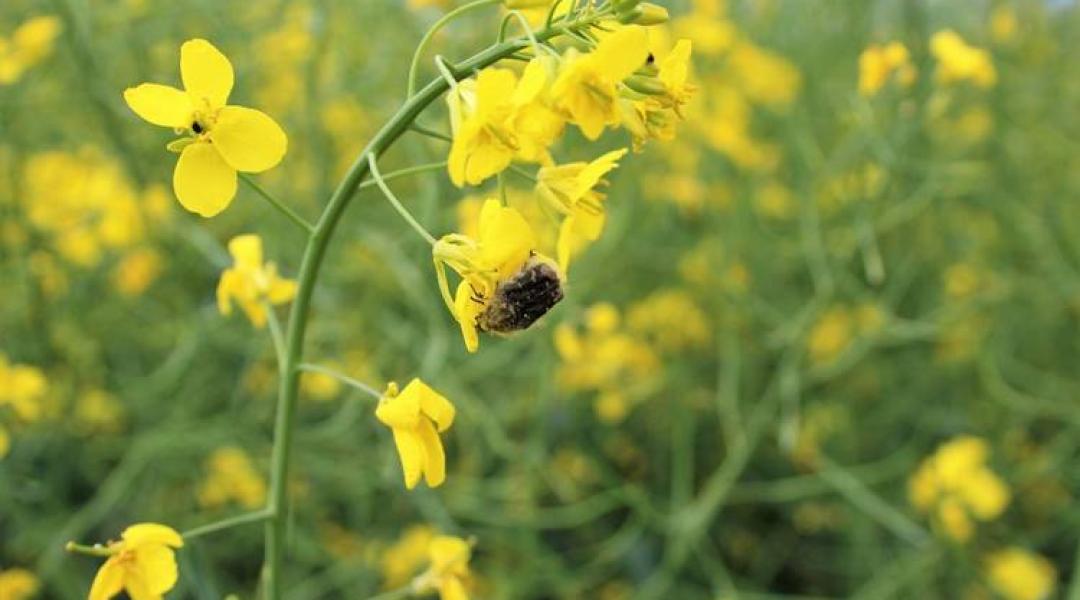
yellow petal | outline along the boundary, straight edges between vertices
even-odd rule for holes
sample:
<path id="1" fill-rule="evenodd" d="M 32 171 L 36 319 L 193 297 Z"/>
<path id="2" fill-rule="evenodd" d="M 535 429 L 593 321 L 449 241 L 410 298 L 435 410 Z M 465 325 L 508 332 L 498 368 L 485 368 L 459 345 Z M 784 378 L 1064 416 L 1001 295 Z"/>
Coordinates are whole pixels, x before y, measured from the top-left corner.
<path id="1" fill-rule="evenodd" d="M 174 172 L 173 183 L 174 191 L 179 201 L 187 210 L 208 218 L 217 215 L 229 205 L 236 192 L 237 186 L 236 171 L 223 160 L 213 145 L 206 143 L 192 143 L 183 150 Z"/>
<path id="2" fill-rule="evenodd" d="M 262 268 L 263 254 L 261 238 L 257 235 L 251 234 L 246 234 L 233 237 L 228 244 L 228 249 L 237 267 L 244 270 L 258 271 Z"/>
<path id="3" fill-rule="evenodd" d="M 240 284 L 240 277 L 238 273 L 231 269 L 227 269 L 222 274 L 217 287 L 216 296 L 219 312 L 224 316 L 230 315 L 232 311 L 232 304 L 230 299 L 237 294 Z"/>
<path id="4" fill-rule="evenodd" d="M 193 120 L 193 105 L 188 96 L 182 91 L 172 87 L 158 84 L 145 83 L 135 87 L 126 89 L 123 94 L 124 100 L 133 111 L 144 120 L 159 126 L 185 129 L 191 127 Z"/>
<path id="5" fill-rule="evenodd" d="M 116 557 L 110 557 L 101 567 L 95 577 L 88 595 L 88 600 L 108 600 L 119 593 L 123 587 L 124 579 L 124 568 L 118 561 Z"/>
<path id="6" fill-rule="evenodd" d="M 456 291 L 455 302 L 455 317 L 459 323 L 466 348 L 468 352 L 475 353 L 478 349 L 479 340 L 477 328 L 477 316 L 484 306 L 473 299 L 473 290 L 467 281 L 461 281 Z"/>
<path id="7" fill-rule="evenodd" d="M 227 106 L 219 112 L 217 121 L 210 132 L 211 139 L 226 162 L 236 170 L 255 173 L 267 170 L 277 165 L 285 155 L 287 148 L 287 137 L 279 125 L 269 116 L 258 110 L 237 106 Z"/>
<path id="8" fill-rule="evenodd" d="M 384 424 L 396 430 L 401 429 L 414 429 L 420 421 L 420 408 L 419 397 L 414 393 L 407 394 L 403 393 L 390 399 L 385 397 L 379 402 L 375 412 L 376 418 Z"/>
<path id="9" fill-rule="evenodd" d="M 140 523 L 128 527 L 123 532 L 121 536 L 125 543 L 125 547 L 134 548 L 147 544 L 152 544 L 162 546 L 169 546 L 178 548 L 183 546 L 183 539 L 177 531 L 167 526 L 155 523 Z"/>
<path id="10" fill-rule="evenodd" d="M 186 90 L 197 107 L 204 108 L 203 103 L 209 103 L 205 108 L 214 109 L 224 107 L 234 84 L 233 70 L 229 61 L 220 51 L 207 41 L 202 39 L 193 39 L 184 43 L 181 48 L 181 75 Z"/>
<path id="11" fill-rule="evenodd" d="M 424 453 L 422 441 L 413 430 L 393 429 L 393 436 L 396 448 L 402 465 L 405 485 L 407 489 L 413 489 L 419 481 L 424 467 Z"/>
<path id="12" fill-rule="evenodd" d="M 423 471 L 428 486 L 433 488 L 442 484 L 445 480 L 445 456 L 443 446 L 433 424 L 429 421 L 422 421 L 417 430 L 417 434 L 422 446 L 424 456 Z"/>
<path id="13" fill-rule="evenodd" d="M 297 290 L 297 282 L 275 276 L 270 281 L 267 297 L 270 303 L 277 305 L 289 302 L 294 298 Z"/>
<path id="14" fill-rule="evenodd" d="M 440 600 L 468 600 L 468 594 L 462 582 L 457 577 L 451 577 L 443 580 L 439 588 Z"/>
<path id="15" fill-rule="evenodd" d="M 162 595 L 157 593 L 153 592 L 149 583 L 142 572 L 137 569 L 133 569 L 129 568 L 125 573 L 124 588 L 127 595 L 131 600 L 162 600 Z"/>
<path id="16" fill-rule="evenodd" d="M 481 210 L 479 229 L 479 235 L 484 261 L 492 267 L 498 269 L 500 278 L 504 279 L 514 274 L 528 258 L 531 251 L 537 245 L 535 235 L 528 223 L 518 211 L 512 208 L 504 207 L 496 199 L 487 199 Z"/>
<path id="17" fill-rule="evenodd" d="M 176 584 L 178 577 L 178 570 L 173 550 L 163 545 L 153 545 L 136 550 L 136 568 L 140 573 L 150 592 L 154 594 L 163 594 L 169 590 Z"/>
<path id="18" fill-rule="evenodd" d="M 418 397 L 422 413 L 435 422 L 440 432 L 448 429 L 452 424 L 455 417 L 455 408 L 447 399 L 422 381 L 414 378 L 403 391 L 402 395 L 410 393 L 410 388 L 414 388 L 414 392 Z"/>
<path id="19" fill-rule="evenodd" d="M 543 90 L 548 80 L 548 72 L 546 67 L 543 62 L 543 58 L 535 58 L 528 63 L 522 74 L 522 77 L 511 97 L 511 102 L 516 105 L 524 105 L 533 101 Z"/>
<path id="20" fill-rule="evenodd" d="M 611 81 L 620 81 L 625 78 L 644 65 L 647 59 L 649 50 L 649 41 L 646 29 L 640 26 L 629 26 L 621 29 L 604 38 L 593 52 L 591 58 L 597 62 L 605 77 Z"/>

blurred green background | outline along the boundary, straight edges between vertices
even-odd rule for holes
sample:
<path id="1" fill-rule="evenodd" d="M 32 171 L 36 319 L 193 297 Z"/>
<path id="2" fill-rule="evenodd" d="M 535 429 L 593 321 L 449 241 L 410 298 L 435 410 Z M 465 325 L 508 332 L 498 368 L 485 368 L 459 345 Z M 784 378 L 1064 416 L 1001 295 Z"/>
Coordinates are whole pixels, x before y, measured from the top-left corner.
<path id="1" fill-rule="evenodd" d="M 654 42 L 692 39 L 697 96 L 673 143 L 650 143 L 612 174 L 605 236 L 573 264 L 565 301 L 535 327 L 507 339 L 486 337 L 478 355 L 468 355 L 438 293 L 428 247 L 370 190 L 354 202 L 337 234 L 315 297 L 307 360 L 331 366 L 375 387 L 420 376 L 457 404 L 459 417 L 446 439 L 449 481 L 437 490 L 405 491 L 389 432 L 373 418 L 373 402 L 326 377 L 305 375 L 295 455 L 287 598 L 363 598 L 404 584 L 426 565 L 426 541 L 434 530 L 477 539 L 472 565 L 477 598 L 1080 598 L 1080 461 L 1080 12 L 1074 2 L 702 0 L 665 3 L 673 18 Z M 213 294 L 231 236 L 258 232 L 283 275 L 296 276 L 303 236 L 244 186 L 224 215 L 208 221 L 184 212 L 172 196 L 168 133 L 140 122 L 121 101 L 122 89 L 146 81 L 178 83 L 178 45 L 192 37 L 208 38 L 232 60 L 238 76 L 233 101 L 271 114 L 290 134 L 289 154 L 259 182 L 311 220 L 364 142 L 403 100 L 407 64 L 423 31 L 455 3 L 432 1 L 5 0 L 0 6 L 0 597 L 18 599 L 13 574 L 33 574 L 40 599 L 84 596 L 98 562 L 62 553 L 66 541 L 106 541 L 134 521 L 157 521 L 183 530 L 263 504 L 277 376 L 270 338 L 240 316 L 220 317 Z M 192 541 L 179 553 L 181 580 L 172 598 L 252 598 L 262 558 L 262 527 L 249 526 Z M 458 191 L 441 171 L 393 183 L 403 200 L 435 235 L 459 230 L 493 189 Z M 461 59 L 492 43 L 501 15 L 493 8 L 457 22 L 436 39 L 437 52 Z M 445 159 L 446 144 L 412 134 L 383 159 L 383 171 Z M 624 131 L 586 145 L 574 130 L 560 148 L 561 160 L 585 160 L 629 143 Z M 530 188 L 511 189 L 512 204 L 533 207 Z M 441 103 L 425 119 L 446 129 Z M 934 35 L 953 29 L 964 46 Z M 902 42 L 908 56 L 883 46 Z"/>

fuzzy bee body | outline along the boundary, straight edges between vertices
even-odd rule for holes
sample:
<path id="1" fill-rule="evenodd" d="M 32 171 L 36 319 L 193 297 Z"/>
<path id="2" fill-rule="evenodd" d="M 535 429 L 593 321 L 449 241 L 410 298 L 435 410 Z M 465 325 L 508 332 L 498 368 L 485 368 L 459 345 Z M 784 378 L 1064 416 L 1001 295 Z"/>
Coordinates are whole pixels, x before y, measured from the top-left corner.
<path id="1" fill-rule="evenodd" d="M 533 256 L 517 274 L 499 284 L 485 310 L 478 316 L 477 323 L 479 330 L 500 333 L 507 333 L 527 329 L 560 301 L 563 297 L 562 281 L 557 269 L 548 262 Z"/>

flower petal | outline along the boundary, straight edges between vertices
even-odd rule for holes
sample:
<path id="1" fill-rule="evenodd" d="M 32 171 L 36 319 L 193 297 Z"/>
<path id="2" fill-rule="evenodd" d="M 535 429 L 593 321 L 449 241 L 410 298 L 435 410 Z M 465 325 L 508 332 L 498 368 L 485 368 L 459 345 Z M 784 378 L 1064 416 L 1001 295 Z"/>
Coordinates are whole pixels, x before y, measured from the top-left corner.
<path id="1" fill-rule="evenodd" d="M 422 441 L 413 430 L 393 429 L 393 436 L 402 466 L 406 489 L 413 489 L 419 481 L 424 467 L 424 453 Z"/>
<path id="2" fill-rule="evenodd" d="M 151 545 L 140 549 L 136 551 L 138 570 L 143 574 L 143 579 L 150 591 L 155 594 L 163 594 L 172 588 L 178 580 L 178 572 L 176 560 L 173 550 L 165 546 L 157 545 Z"/>
<path id="3" fill-rule="evenodd" d="M 479 238 L 485 263 L 498 270 L 500 279 L 505 279 L 513 275 L 528 258 L 531 251 L 537 244 L 534 232 L 521 214 L 515 209 L 502 206 L 497 199 L 487 199 L 481 210 L 479 229 Z"/>
<path id="4" fill-rule="evenodd" d="M 110 557 L 101 567 L 95 577 L 88 595 L 88 600 L 108 600 L 119 593 L 123 587 L 124 573 L 123 567 L 119 562 L 116 557 Z"/>
<path id="5" fill-rule="evenodd" d="M 406 387 L 402 394 L 410 393 L 410 388 L 415 388 L 415 392 L 419 398 L 420 407 L 423 414 L 435 422 L 440 432 L 446 430 L 452 425 L 455 415 L 455 409 L 452 403 L 432 388 L 415 377 Z"/>
<path id="6" fill-rule="evenodd" d="M 402 429 L 410 429 L 416 427 L 420 420 L 420 410 L 419 397 L 414 393 L 402 393 L 395 397 L 384 397 L 379 403 L 375 412 L 376 417 L 379 421 L 395 430 Z"/>
<path id="7" fill-rule="evenodd" d="M 454 305 L 455 317 L 459 323 L 467 352 L 474 353 L 478 350 L 479 338 L 477 330 L 477 317 L 484 307 L 482 303 L 476 302 L 473 298 L 473 291 L 468 281 L 463 280 L 459 283 L 456 293 Z"/>
<path id="8" fill-rule="evenodd" d="M 249 172 L 261 172 L 276 166 L 285 155 L 287 148 L 287 136 L 278 124 L 269 116 L 258 110 L 237 106 L 227 106 L 219 112 L 217 121 L 210 132 L 210 137 L 226 162 L 238 171 Z"/>
<path id="9" fill-rule="evenodd" d="M 206 143 L 193 143 L 183 150 L 174 171 L 173 186 L 176 196 L 185 209 L 208 218 L 217 215 L 229 205 L 237 190 L 237 180 L 236 171 L 223 160 L 213 145 Z"/>
<path id="10" fill-rule="evenodd" d="M 233 237 L 228 244 L 229 251 L 234 260 L 235 264 L 238 268 L 246 270 L 257 271 L 262 268 L 263 252 L 261 239 L 258 235 L 252 234 L 246 234 Z"/>
<path id="11" fill-rule="evenodd" d="M 135 87 L 126 89 L 123 94 L 124 100 L 133 111 L 141 118 L 151 123 L 159 126 L 185 129 L 192 126 L 194 109 L 191 100 L 184 92 L 173 87 L 157 84 L 145 83 Z"/>
<path id="12" fill-rule="evenodd" d="M 424 456 L 424 474 L 427 485 L 432 488 L 437 487 L 445 481 L 445 453 L 440 439 L 431 421 L 422 421 L 416 432 L 422 445 Z"/>
<path id="13" fill-rule="evenodd" d="M 122 532 L 121 536 L 127 548 L 134 548 L 146 544 L 150 544 L 162 546 L 170 546 L 178 548 L 183 546 L 183 539 L 177 531 L 167 526 L 155 523 L 140 523 L 128 527 Z"/>
<path id="14" fill-rule="evenodd" d="M 620 81 L 630 75 L 637 69 L 645 65 L 649 51 L 649 43 L 647 31 L 644 27 L 633 25 L 618 30 L 602 39 L 590 57 L 597 62 L 599 67 L 609 81 Z"/>
<path id="15" fill-rule="evenodd" d="M 195 105 L 201 108 L 204 101 L 210 105 L 205 108 L 214 109 L 224 107 L 234 84 L 233 69 L 228 59 L 215 47 L 204 39 L 193 39 L 184 43 L 181 48 L 181 75 L 185 88 Z"/>

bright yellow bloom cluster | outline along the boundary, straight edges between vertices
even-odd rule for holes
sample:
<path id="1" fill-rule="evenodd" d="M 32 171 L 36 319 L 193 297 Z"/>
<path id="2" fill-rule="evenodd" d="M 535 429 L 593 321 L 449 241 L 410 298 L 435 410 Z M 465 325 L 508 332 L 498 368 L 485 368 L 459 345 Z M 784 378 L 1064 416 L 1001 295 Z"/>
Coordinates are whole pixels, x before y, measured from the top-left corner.
<path id="1" fill-rule="evenodd" d="M 276 264 L 272 262 L 263 263 L 262 239 L 256 235 L 248 234 L 235 237 L 228 243 L 229 251 L 233 258 L 234 265 L 222 273 L 217 289 L 217 301 L 220 313 L 227 316 L 231 314 L 233 302 L 237 303 L 255 327 L 260 328 L 265 325 L 267 317 L 267 306 L 285 304 L 292 300 L 296 292 L 296 282 L 278 276 Z"/>
<path id="2" fill-rule="evenodd" d="M 1056 572 L 1052 563 L 1044 557 L 1019 547 L 1011 547 L 993 552 L 987 556 L 985 563 L 986 578 L 991 587 L 1005 600 L 1045 600 L 1053 594 L 1055 588 Z"/>
<path id="3" fill-rule="evenodd" d="M 651 346 L 665 352 L 671 352 L 704 347 L 710 342 L 712 329 L 706 315 L 690 294 L 683 290 L 671 289 L 654 293 L 628 307 L 626 320 L 629 329 L 640 338 L 648 341 Z"/>
<path id="4" fill-rule="evenodd" d="M 10 38 L 0 36 L 0 86 L 10 85 L 19 81 L 24 74 L 51 54 L 56 37 L 60 34 L 62 27 L 60 20 L 53 16 L 39 16 L 27 20 L 14 30 Z"/>
<path id="5" fill-rule="evenodd" d="M 199 488 L 198 497 L 199 504 L 205 507 L 220 507 L 232 502 L 253 510 L 263 505 L 266 495 L 266 485 L 264 480 L 254 467 L 249 457 L 242 449 L 232 446 L 226 446 L 215 450 L 206 461 L 207 477 Z"/>
<path id="6" fill-rule="evenodd" d="M 930 51 L 938 62 L 937 78 L 944 84 L 962 81 L 969 81 L 980 88 L 991 88 L 997 83 L 997 73 L 991 55 L 987 50 L 968 45 L 954 30 L 946 29 L 933 34 L 930 43 Z"/>
<path id="7" fill-rule="evenodd" d="M 177 583 L 178 573 L 174 550 L 183 546 L 183 540 L 178 532 L 169 527 L 153 523 L 140 523 L 126 528 L 121 536 L 121 541 L 109 543 L 107 547 L 109 556 L 98 572 L 91 587 L 88 600 L 109 600 L 123 591 L 134 600 L 159 600 Z"/>
<path id="8" fill-rule="evenodd" d="M 429 487 L 437 487 L 445 481 L 445 453 L 438 433 L 449 429 L 455 417 L 455 408 L 447 399 L 423 382 L 414 378 L 399 392 L 396 384 L 390 383 L 375 412 L 376 418 L 391 429 L 403 470 L 405 486 L 412 490 L 423 475 Z"/>
<path id="9" fill-rule="evenodd" d="M 169 144 L 169 149 L 180 152 L 173 179 L 173 189 L 180 203 L 187 209 L 204 217 L 213 217 L 229 205 L 237 190 L 237 172 L 258 173 L 276 166 L 285 155 L 287 144 L 286 134 L 273 119 L 258 110 L 226 104 L 233 87 L 234 75 L 232 66 L 228 59 L 210 43 L 201 39 L 192 39 L 181 46 L 180 66 L 184 90 L 158 84 L 145 83 L 124 91 L 124 99 L 135 113 L 152 124 L 170 128 L 185 136 Z"/>
<path id="10" fill-rule="evenodd" d="M 960 436 L 941 445 L 934 454 L 923 461 L 908 483 L 910 501 L 920 512 L 927 513 L 946 535 L 959 542 L 966 542 L 974 533 L 973 519 L 986 522 L 995 519 L 1003 513 L 1010 500 L 1009 487 L 986 465 L 989 455 L 989 446 L 985 440 L 971 436 Z"/>
<path id="11" fill-rule="evenodd" d="M 901 42 L 893 41 L 883 45 L 872 44 L 861 53 L 859 59 L 859 75 L 858 86 L 860 94 L 864 96 L 872 96 L 878 93 L 893 75 L 901 86 L 908 87 L 914 83 L 917 75 L 917 70 L 911 61 L 908 49 Z"/>
<path id="12" fill-rule="evenodd" d="M 592 306 L 587 312 L 583 334 L 569 324 L 560 324 L 554 334 L 555 346 L 562 362 L 557 375 L 558 385 L 569 391 L 591 391 L 596 393 L 595 408 L 599 418 L 608 423 L 620 422 L 628 413 L 633 399 L 651 389 L 660 368 L 659 358 L 649 345 L 620 329 L 620 313 L 613 305 L 603 303 Z"/>
<path id="13" fill-rule="evenodd" d="M 438 591 L 441 600 L 469 600 L 468 587 L 471 577 L 469 566 L 471 555 L 471 548 L 468 541 L 452 536 L 435 536 L 428 545 L 429 569 L 414 582 L 414 589 L 420 594 Z"/>
<path id="14" fill-rule="evenodd" d="M 40 586 L 40 584 L 36 576 L 28 570 L 19 568 L 6 569 L 0 572 L 0 598 L 7 600 L 29 600 L 34 597 Z"/>

